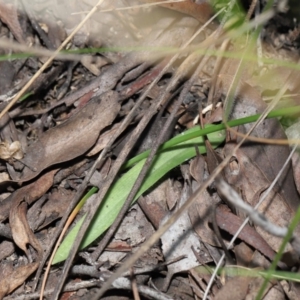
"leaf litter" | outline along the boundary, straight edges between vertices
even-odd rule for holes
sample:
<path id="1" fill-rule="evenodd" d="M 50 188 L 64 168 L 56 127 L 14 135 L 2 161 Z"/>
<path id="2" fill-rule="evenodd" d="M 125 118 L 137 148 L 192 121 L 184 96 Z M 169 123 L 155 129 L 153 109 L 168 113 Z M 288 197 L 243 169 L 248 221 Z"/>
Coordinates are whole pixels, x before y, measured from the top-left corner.
<path id="1" fill-rule="evenodd" d="M 45 256 L 45 252 L 54 242 L 56 221 L 65 216 L 68 203 L 87 187 L 82 184 L 98 154 L 114 139 L 113 147 L 106 152 L 109 167 L 100 177 L 102 182 L 94 182 L 101 190 L 109 179 L 122 151 L 127 147 L 127 138 L 146 113 L 151 110 L 176 72 L 182 59 L 189 52 L 183 52 L 173 65 L 155 85 L 124 128 L 122 122 L 152 80 L 160 73 L 171 58 L 172 52 L 182 46 L 193 34 L 201 23 L 214 13 L 207 1 L 199 5 L 193 1 L 165 4 L 163 8 L 147 6 L 155 1 L 142 1 L 146 6 L 124 11 L 114 10 L 128 6 L 128 1 L 123 0 L 112 6 L 107 0 L 75 35 L 70 45 L 72 51 L 98 47 L 93 54 L 82 54 L 79 63 L 53 61 L 31 88 L 25 101 L 17 103 L 1 120 L 1 195 L 0 210 L 2 247 L 10 240 L 21 250 L 2 258 L 1 263 L 0 298 L 10 294 L 16 299 L 32 286 L 33 274 Z M 202 297 L 209 277 L 197 273 L 197 266 L 217 263 L 222 251 L 221 238 L 228 245 L 228 234 L 233 236 L 245 217 L 218 195 L 218 190 L 211 184 L 194 202 L 154 246 L 144 253 L 133 269 L 140 293 L 159 299 Z M 167 175 L 172 184 L 150 184 L 152 191 L 145 191 L 138 201 L 140 207 L 133 208 L 123 220 L 109 247 L 110 255 L 106 251 L 96 261 L 92 246 L 78 256 L 81 278 L 77 288 L 74 276 L 70 273 L 66 285 L 74 284 L 76 290 L 88 297 L 94 290 L 79 290 L 92 283 L 85 276 L 86 260 L 97 267 L 96 285 L 117 269 L 129 252 L 136 256 L 153 234 L 153 228 L 162 228 L 165 220 L 179 209 L 183 200 L 191 197 L 198 187 L 204 184 L 212 171 L 201 155 L 193 160 L 183 162 L 180 169 L 176 168 Z M 21 1 L 17 7 L 2 1 L 0 15 L 2 36 L 15 38 L 19 43 L 56 49 L 71 32 L 84 16 L 96 3 L 69 3 L 63 1 L 58 5 Z M 224 144 L 216 150 L 220 160 L 214 168 L 226 158 L 230 161 L 223 174 L 224 178 L 242 197 L 244 201 L 254 206 L 279 171 L 291 151 L 287 145 L 268 145 L 247 141 L 234 154 L 232 149 L 241 139 L 231 131 Z M 158 112 L 159 116 L 167 117 L 175 106 L 173 100 L 191 83 L 173 123 L 177 125 L 169 129 L 169 136 L 175 136 L 191 126 L 191 121 L 199 112 L 199 102 L 204 108 L 212 82 L 215 57 L 208 57 L 207 62 L 191 80 L 187 79 L 188 69 L 184 70 L 173 88 L 169 90 Z M 267 268 L 282 240 L 249 223 L 239 235 L 239 241 L 229 250 L 235 264 L 242 267 L 247 260 L 247 267 Z M 290 164 L 259 210 L 276 225 L 287 226 L 298 206 L 299 198 Z M 267 106 L 260 94 L 280 89 L 274 85 L 268 88 L 257 79 L 257 72 L 250 69 L 240 77 L 230 118 L 235 119 L 262 112 Z M 2 62 L 0 71 L 1 111 L 5 108 L 13 93 L 23 87 L 45 61 L 44 57 L 29 57 Z M 211 297 L 237 299 L 255 297 L 262 279 L 251 279 L 238 276 L 232 279 L 228 277 L 217 280 L 211 292 Z M 273 37 L 264 37 L 269 53 L 287 61 L 295 62 L 297 27 L 292 27 L 285 35 L 286 41 L 281 41 L 275 28 L 282 26 L 280 18 L 276 14 L 264 29 Z M 236 72 L 236 63 L 228 58 L 219 72 L 214 101 L 226 95 Z M 264 120 L 250 135 L 266 139 L 287 139 L 278 120 Z M 298 73 L 287 68 L 283 71 L 275 66 L 272 76 L 289 82 L 289 91 L 296 92 Z M 217 22 L 209 25 L 194 41 L 190 51 L 195 45 L 220 46 L 216 38 L 208 37 L 216 28 Z M 266 297 L 282 299 L 289 296 L 282 282 L 274 281 L 265 292 Z M 289 271 L 299 260 L 290 245 L 279 267 Z M 51 293 L 60 279 L 55 278 L 46 287 L 46 295 L 55 300 L 58 296 L 57 292 Z M 191 72 L 200 59 L 191 57 L 186 66 Z M 151 141 L 144 147 L 154 144 L 158 137 L 144 132 L 145 138 Z M 250 124 L 239 126 L 238 133 L 247 134 Z M 132 158 L 141 147 L 137 146 L 127 150 Z M 298 286 L 291 284 L 294 294 L 299 295 Z M 92 203 L 82 211 L 96 210 Z M 164 189 L 152 198 L 148 197 L 156 190 Z M 159 291 L 147 286 L 151 280 Z M 129 184 L 123 187 L 123 193 L 129 193 Z M 130 5 L 139 5 L 140 1 L 130 1 Z M 61 275 L 61 266 L 53 266 Z M 298 167 L 294 158 L 294 175 Z M 97 172 L 101 171 L 101 163 L 97 163 Z M 275 47 L 271 44 L 277 43 L 277 50 L 269 51 Z M 230 45 L 229 53 L 237 46 Z M 10 54 L 4 48 L 1 54 Z M 128 51 L 140 47 L 141 51 Z M 159 180 L 165 183 L 166 175 Z M 20 9 L 26 4 L 25 13 Z M 124 290 L 131 287 L 124 283 Z M 157 120 L 148 126 L 156 126 Z M 214 226 L 218 226 L 220 232 L 215 231 Z M 13 265 L 9 262 L 13 259 L 17 262 Z M 240 282 L 238 292 L 236 280 Z"/>

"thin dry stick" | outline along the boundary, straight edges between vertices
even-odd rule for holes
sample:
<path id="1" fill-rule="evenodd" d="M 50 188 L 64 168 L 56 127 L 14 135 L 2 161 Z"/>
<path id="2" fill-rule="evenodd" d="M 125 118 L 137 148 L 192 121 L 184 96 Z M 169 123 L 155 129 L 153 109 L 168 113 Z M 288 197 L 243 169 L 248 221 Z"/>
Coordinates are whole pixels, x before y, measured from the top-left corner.
<path id="1" fill-rule="evenodd" d="M 91 279 L 91 280 L 75 282 L 74 281 L 69 283 L 65 286 L 63 291 L 66 292 L 73 292 L 81 289 L 85 289 L 94 287 L 99 286 L 100 282 L 97 280 Z M 34 292 L 36 293 L 29 293 L 31 294 L 24 293 L 16 295 L 9 297 L 9 296 L 4 298 L 4 299 L 11 300 L 25 300 L 38 299 L 39 297 L 39 292 Z M 52 295 L 54 291 L 54 287 L 53 287 L 46 290 L 44 296 L 47 297 Z"/>
<path id="2" fill-rule="evenodd" d="M 2 118 L 4 114 L 8 112 L 9 110 L 23 95 L 33 83 L 36 78 L 42 74 L 42 73 L 50 64 L 62 49 L 66 46 L 73 37 L 81 28 L 87 21 L 96 11 L 100 5 L 101 5 L 104 0 L 99 0 L 98 2 L 93 8 L 71 33 L 60 46 L 49 58 L 38 71 L 28 82 L 15 97 L 4 109 L 0 114 L 0 119 Z"/>
<path id="3" fill-rule="evenodd" d="M 262 214 L 256 210 L 250 205 L 243 201 L 236 191 L 227 183 L 222 179 L 217 179 L 216 182 L 218 188 L 223 196 L 233 205 L 241 211 L 248 215 L 248 217 L 252 220 L 255 225 L 260 226 L 264 230 L 269 233 L 275 236 L 283 238 L 287 235 L 288 229 L 287 227 L 282 227 L 272 223 Z M 296 149 L 296 145 L 295 147 L 294 149 Z"/>
<path id="4" fill-rule="evenodd" d="M 144 285 L 139 285 L 137 288 L 139 293 L 144 296 L 148 299 L 167 300 L 172 300 L 173 298 L 157 290 Z M 114 283 L 112 287 L 118 289 L 125 290 L 123 289 L 130 290 L 131 290 L 131 283 L 129 279 L 124 277 L 120 277 L 122 278 L 118 278 Z"/>
<path id="5" fill-rule="evenodd" d="M 254 11 L 257 4 L 257 0 L 252 0 L 251 4 L 246 16 L 246 20 L 249 21 Z"/>
<path id="6" fill-rule="evenodd" d="M 137 282 L 136 278 L 135 278 L 133 273 L 133 269 L 131 267 L 131 278 L 132 276 L 131 283 L 131 288 L 133 293 L 134 299 L 135 300 L 140 300 L 140 296 L 139 295 Z"/>
<path id="7" fill-rule="evenodd" d="M 210 87 L 208 95 L 207 100 L 208 105 L 212 104 L 212 110 L 215 109 L 216 103 L 213 103 L 213 97 L 215 94 L 215 89 L 219 73 L 219 72 L 221 68 L 221 63 L 224 58 L 221 54 L 219 57 L 218 55 L 214 68 L 213 75 L 212 75 Z M 221 53 L 226 51 L 227 48 L 230 41 L 230 39 L 228 38 L 223 41 L 223 42 L 220 49 Z"/>
<path id="8" fill-rule="evenodd" d="M 48 275 L 50 271 L 52 262 L 54 258 L 56 252 L 66 232 L 73 221 L 77 214 L 77 211 L 73 211 L 73 212 L 68 219 L 60 235 L 52 252 L 52 254 L 49 260 L 49 262 L 45 271 L 41 287 L 40 294 L 40 300 L 42 300 L 44 295 L 44 291 L 45 289 L 48 276 Z M 42 262 L 41 265 L 43 265 Z"/>

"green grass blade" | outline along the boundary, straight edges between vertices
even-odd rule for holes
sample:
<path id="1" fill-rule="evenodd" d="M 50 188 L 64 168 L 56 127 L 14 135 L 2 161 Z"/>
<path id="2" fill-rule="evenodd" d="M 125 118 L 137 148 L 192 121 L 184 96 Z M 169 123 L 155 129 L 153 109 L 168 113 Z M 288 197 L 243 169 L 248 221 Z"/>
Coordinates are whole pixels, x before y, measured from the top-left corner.
<path id="1" fill-rule="evenodd" d="M 105 198 L 89 229 L 81 245 L 81 249 L 87 246 L 97 239 L 112 224 L 119 212 L 140 172 L 146 159 L 143 159 L 123 175 L 120 179 L 115 182 Z M 195 145 L 198 145 L 200 153 L 205 153 L 206 151 L 204 144 L 204 140 L 202 136 L 199 136 L 195 138 L 172 147 L 166 151 L 157 155 L 147 176 L 134 200 L 135 202 L 139 196 L 146 191 L 161 178 L 172 169 L 180 164 L 196 155 Z M 53 264 L 60 262 L 66 259 L 84 219 L 84 216 L 68 234 L 60 246 L 54 258 Z M 225 131 L 220 131 L 208 135 L 208 137 L 213 146 L 216 147 L 225 140 Z"/>
<path id="2" fill-rule="evenodd" d="M 168 149 L 173 146 L 193 138 L 204 135 L 212 133 L 217 131 L 226 129 L 225 124 L 217 124 L 219 125 L 208 126 L 204 129 L 200 129 L 200 127 L 196 126 L 171 139 L 162 145 L 159 149 L 159 151 L 163 151 Z M 272 111 L 268 114 L 266 118 L 272 118 L 288 116 L 299 115 L 300 113 L 300 106 L 295 106 L 293 107 L 283 108 L 276 110 Z M 261 114 L 257 114 L 252 116 L 246 117 L 240 119 L 228 121 L 227 125 L 230 127 L 233 127 L 254 122 L 257 121 Z M 126 163 L 124 164 L 123 169 L 126 169 L 132 166 L 136 163 L 145 158 L 149 155 L 150 151 L 148 150 L 131 159 Z"/>

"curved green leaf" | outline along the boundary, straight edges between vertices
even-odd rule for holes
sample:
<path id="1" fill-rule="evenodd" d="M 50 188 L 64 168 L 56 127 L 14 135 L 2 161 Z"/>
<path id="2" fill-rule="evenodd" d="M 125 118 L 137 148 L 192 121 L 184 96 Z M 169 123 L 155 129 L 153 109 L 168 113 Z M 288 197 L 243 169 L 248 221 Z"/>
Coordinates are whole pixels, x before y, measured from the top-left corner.
<path id="1" fill-rule="evenodd" d="M 87 233 L 81 245 L 81 249 L 87 246 L 97 239 L 112 224 L 119 212 L 129 193 L 141 170 L 145 162 L 144 158 L 128 171 L 119 179 L 115 182 L 106 196 Z M 204 140 L 202 136 L 199 136 L 188 141 L 183 142 L 172 147 L 157 154 L 150 170 L 145 180 L 135 198 L 134 201 L 152 186 L 161 178 L 172 169 L 180 164 L 196 155 L 196 151 L 195 146 L 198 146 L 200 153 L 205 153 L 206 151 L 204 144 Z M 53 265 L 66 259 L 84 219 L 85 215 L 68 234 L 60 246 L 54 258 Z M 213 147 L 216 147 L 225 140 L 225 131 L 219 131 L 207 135 Z M 201 130 L 197 126 L 185 132 L 181 135 L 190 134 L 191 132 L 198 131 L 201 135 Z"/>

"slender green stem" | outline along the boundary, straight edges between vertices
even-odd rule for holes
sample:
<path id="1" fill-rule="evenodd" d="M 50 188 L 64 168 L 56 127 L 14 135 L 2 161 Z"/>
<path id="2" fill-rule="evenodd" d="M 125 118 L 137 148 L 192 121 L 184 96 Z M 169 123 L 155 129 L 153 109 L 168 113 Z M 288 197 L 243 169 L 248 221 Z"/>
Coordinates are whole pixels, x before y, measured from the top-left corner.
<path id="1" fill-rule="evenodd" d="M 222 130 L 227 129 L 224 123 L 216 125 L 210 126 L 203 129 L 199 127 L 195 127 L 189 130 L 185 133 L 177 136 L 171 139 L 162 145 L 159 149 L 158 153 L 160 153 L 167 149 L 180 143 L 199 136 L 203 136 L 212 133 Z M 283 108 L 272 111 L 267 115 L 267 118 L 273 118 L 286 116 L 290 116 L 300 114 L 300 106 L 293 106 L 295 107 Z M 257 114 L 255 115 L 235 120 L 231 120 L 226 124 L 230 127 L 233 127 L 257 121 L 261 114 Z M 151 150 L 147 150 L 131 159 L 126 163 L 124 164 L 123 169 L 126 169 L 148 156 Z"/>

